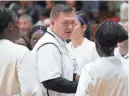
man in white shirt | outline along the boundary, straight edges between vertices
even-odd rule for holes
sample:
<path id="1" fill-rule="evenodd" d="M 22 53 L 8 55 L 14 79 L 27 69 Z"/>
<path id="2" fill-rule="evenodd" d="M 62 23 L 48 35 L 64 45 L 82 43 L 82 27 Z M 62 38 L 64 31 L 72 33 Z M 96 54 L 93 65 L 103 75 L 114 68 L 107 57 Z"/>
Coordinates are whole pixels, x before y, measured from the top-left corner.
<path id="1" fill-rule="evenodd" d="M 32 64 L 30 62 L 29 64 L 25 63 L 26 59 L 26 57 L 29 51 L 26 47 L 13 43 L 15 40 L 19 38 L 20 32 L 18 19 L 16 15 L 11 11 L 7 9 L 0 9 L 0 46 L 0 67 L 0 96 L 36 96 L 37 93 L 38 89 L 38 80 L 36 80 L 35 72 L 33 71 L 35 71 Z M 37 95 L 37 96 L 41 96 L 39 95 Z"/>
<path id="2" fill-rule="evenodd" d="M 36 51 L 36 58 L 38 62 L 38 69 L 40 81 L 43 85 L 44 89 L 44 96 L 71 96 L 73 95 L 69 93 L 74 93 L 76 92 L 77 84 L 79 84 L 75 81 L 71 81 L 73 80 L 73 65 L 71 60 L 69 54 L 68 50 L 66 46 L 66 39 L 69 39 L 74 26 L 75 18 L 75 13 L 72 7 L 66 4 L 58 4 L 53 7 L 50 16 L 51 21 L 50 24 L 50 28 L 48 28 L 46 33 L 45 34 L 36 44 L 33 50 L 35 53 Z"/>

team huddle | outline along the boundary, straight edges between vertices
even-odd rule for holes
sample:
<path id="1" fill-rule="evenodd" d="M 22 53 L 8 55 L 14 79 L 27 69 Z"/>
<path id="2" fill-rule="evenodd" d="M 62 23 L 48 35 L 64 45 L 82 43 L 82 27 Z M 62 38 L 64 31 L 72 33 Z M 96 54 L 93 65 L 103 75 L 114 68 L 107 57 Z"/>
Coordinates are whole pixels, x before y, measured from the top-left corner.
<path id="1" fill-rule="evenodd" d="M 128 28 L 125 28 L 125 24 L 128 25 L 128 21 L 123 23 L 123 22 L 118 23 L 110 21 L 106 21 L 101 24 L 97 30 L 95 36 L 94 42 L 91 41 L 84 37 L 86 31 L 90 22 L 88 15 L 82 11 L 75 11 L 70 5 L 64 4 L 56 4 L 52 9 L 50 15 L 50 27 L 47 28 L 44 34 L 36 43 L 32 42 L 33 48 L 30 52 L 26 47 L 13 43 L 18 39 L 20 35 L 19 29 L 18 20 L 17 16 L 11 11 L 7 9 L 0 9 L 0 53 L 1 51 L 0 60 L 0 96 L 129 96 L 129 92 L 128 88 L 129 84 L 129 63 L 128 40 Z M 72 40 L 68 43 L 66 43 L 67 40 Z"/>

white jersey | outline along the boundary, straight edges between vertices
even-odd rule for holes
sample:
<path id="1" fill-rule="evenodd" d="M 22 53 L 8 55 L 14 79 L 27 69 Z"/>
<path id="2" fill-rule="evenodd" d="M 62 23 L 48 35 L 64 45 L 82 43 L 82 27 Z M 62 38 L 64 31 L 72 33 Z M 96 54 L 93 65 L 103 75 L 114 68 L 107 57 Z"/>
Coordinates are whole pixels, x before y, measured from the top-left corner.
<path id="1" fill-rule="evenodd" d="M 95 43 L 91 41 L 86 38 L 85 37 L 83 43 L 79 46 L 75 48 L 72 47 L 72 42 L 70 42 L 67 46 L 70 52 L 71 57 L 74 65 L 74 73 L 76 73 L 80 74 L 81 71 L 84 66 L 85 65 L 91 62 L 96 60 L 99 56 L 95 48 Z"/>
<path id="2" fill-rule="evenodd" d="M 82 71 L 78 86 L 77 91 L 75 96 L 129 96 L 128 92 L 129 78 L 128 80 L 129 74 L 129 60 L 118 57 L 112 56 L 110 57 L 103 57 L 91 63 L 84 67 L 84 69 Z"/>
<path id="3" fill-rule="evenodd" d="M 119 47 L 117 47 L 116 49 L 115 47 L 114 54 L 116 56 L 118 56 L 125 59 L 129 59 L 129 53 L 124 56 L 121 55 Z"/>
<path id="4" fill-rule="evenodd" d="M 36 96 L 37 85 L 32 85 L 36 82 L 33 82 L 33 70 L 31 68 L 31 64 L 28 64 L 24 63 L 25 60 L 28 53 L 29 52 L 30 52 L 27 48 L 21 45 L 18 45 L 8 40 L 4 39 L 2 40 L 0 40 L 0 96 Z"/>
<path id="5" fill-rule="evenodd" d="M 68 50 L 66 46 L 66 43 L 63 41 L 54 33 L 48 28 L 47 30 L 48 32 L 38 41 L 33 50 L 36 54 L 37 55 L 36 59 L 37 57 L 38 66 L 38 70 L 40 81 L 41 82 L 48 80 L 53 79 L 60 77 L 62 77 L 71 81 L 73 80 L 73 65 L 71 60 L 70 57 Z M 49 96 L 73 96 L 72 94 L 68 94 L 60 93 L 54 91 L 48 90 Z M 47 90 L 45 87 L 44 89 L 44 96 L 48 96 L 47 94 Z M 43 46 L 42 45 L 46 43 L 54 43 L 52 44 L 47 44 Z M 53 45 L 54 44 L 56 45 Z M 41 46 L 43 47 L 40 47 Z"/>

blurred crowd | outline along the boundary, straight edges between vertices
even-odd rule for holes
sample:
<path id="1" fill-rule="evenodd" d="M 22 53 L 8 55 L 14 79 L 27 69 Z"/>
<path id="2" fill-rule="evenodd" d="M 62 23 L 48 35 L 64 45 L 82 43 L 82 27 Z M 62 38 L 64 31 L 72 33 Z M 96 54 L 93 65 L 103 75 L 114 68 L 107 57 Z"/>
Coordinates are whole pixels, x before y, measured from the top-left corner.
<path id="1" fill-rule="evenodd" d="M 16 13 L 19 18 L 20 29 L 21 33 L 21 37 L 20 39 L 16 41 L 16 43 L 27 46 L 31 51 L 33 45 L 30 44 L 33 44 L 29 42 L 35 42 L 42 36 L 39 36 L 44 34 L 32 34 L 32 30 L 33 26 L 37 26 L 42 25 L 45 27 L 49 27 L 50 21 L 50 13 L 53 6 L 60 3 L 63 4 L 65 3 L 70 5 L 77 11 L 83 11 L 87 13 L 88 14 L 91 21 L 91 25 L 89 29 L 87 31 L 85 35 L 86 38 L 93 41 L 94 39 L 94 35 L 99 24 L 103 22 L 104 21 L 109 20 L 117 22 L 124 21 L 124 20 L 127 21 L 128 17 L 128 1 L 98 1 L 100 0 L 92 1 L 74 1 L 76 0 L 71 1 L 65 0 L 67 1 L 46 1 L 48 0 L 44 1 L 0 1 L 0 7 L 7 8 L 8 8 L 14 12 Z M 33 33 L 35 33 L 34 31 Z M 43 33 L 45 33 L 44 31 Z"/>

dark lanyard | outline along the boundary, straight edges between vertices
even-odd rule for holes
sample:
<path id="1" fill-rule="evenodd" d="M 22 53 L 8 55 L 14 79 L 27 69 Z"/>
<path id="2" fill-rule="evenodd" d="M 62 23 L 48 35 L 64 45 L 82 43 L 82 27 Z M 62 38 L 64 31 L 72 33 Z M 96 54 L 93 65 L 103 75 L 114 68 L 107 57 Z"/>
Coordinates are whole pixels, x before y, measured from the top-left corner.
<path id="1" fill-rule="evenodd" d="M 55 38 L 56 38 L 53 34 L 48 31 L 46 31 L 48 34 Z"/>
<path id="2" fill-rule="evenodd" d="M 51 44 L 54 45 L 59 51 L 61 55 L 62 53 L 56 44 L 51 42 L 46 42 L 48 43 L 45 43 L 38 47 L 37 51 L 43 46 L 49 44 Z M 48 35 L 49 34 L 57 40 L 60 45 L 60 43 L 59 42 L 54 35 L 47 31 Z"/>
<path id="3" fill-rule="evenodd" d="M 55 38 L 60 45 L 61 47 L 61 44 L 60 43 L 54 35 L 48 31 L 46 31 L 48 34 Z"/>

